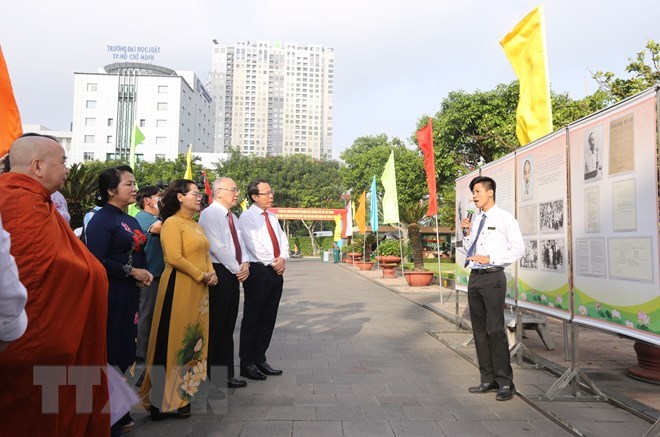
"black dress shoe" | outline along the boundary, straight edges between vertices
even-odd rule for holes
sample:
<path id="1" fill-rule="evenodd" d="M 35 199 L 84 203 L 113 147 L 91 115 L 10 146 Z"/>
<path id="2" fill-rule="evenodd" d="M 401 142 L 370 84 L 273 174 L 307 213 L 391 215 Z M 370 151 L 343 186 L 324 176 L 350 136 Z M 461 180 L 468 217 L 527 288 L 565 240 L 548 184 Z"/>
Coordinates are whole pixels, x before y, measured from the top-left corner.
<path id="1" fill-rule="evenodd" d="M 149 411 L 150 409 L 150 415 L 152 420 L 155 421 L 160 421 L 170 417 L 174 417 L 172 413 L 165 413 L 161 412 L 158 408 L 152 405 L 151 405 Z"/>
<path id="2" fill-rule="evenodd" d="M 244 380 L 240 380 L 235 378 L 230 378 L 227 382 L 227 387 L 230 388 L 242 388 L 246 386 L 247 384 L 248 383 Z"/>
<path id="3" fill-rule="evenodd" d="M 486 393 L 492 391 L 497 390 L 499 386 L 496 382 L 484 382 L 477 386 L 469 387 L 468 390 L 471 393 Z"/>
<path id="4" fill-rule="evenodd" d="M 191 404 L 188 404 L 185 406 L 177 409 L 177 413 L 176 411 L 175 416 L 177 419 L 186 419 L 191 417 Z"/>
<path id="5" fill-rule="evenodd" d="M 240 368 L 240 376 L 255 380 L 265 380 L 267 379 L 266 375 L 259 370 L 256 365 L 248 365 Z"/>
<path id="6" fill-rule="evenodd" d="M 257 364 L 256 365 L 257 368 L 263 373 L 267 375 L 280 375 L 284 372 L 281 370 L 275 369 L 270 366 L 268 362 L 264 361 L 263 363 Z"/>
<path id="7" fill-rule="evenodd" d="M 515 387 L 513 384 L 509 386 L 502 386 L 497 392 L 496 396 L 496 400 L 500 401 L 504 401 L 512 399 L 515 391 Z"/>
<path id="8" fill-rule="evenodd" d="M 121 431 L 122 433 L 126 433 L 131 432 L 134 426 L 134 422 L 131 416 L 128 413 L 119 421 L 121 425 Z"/>

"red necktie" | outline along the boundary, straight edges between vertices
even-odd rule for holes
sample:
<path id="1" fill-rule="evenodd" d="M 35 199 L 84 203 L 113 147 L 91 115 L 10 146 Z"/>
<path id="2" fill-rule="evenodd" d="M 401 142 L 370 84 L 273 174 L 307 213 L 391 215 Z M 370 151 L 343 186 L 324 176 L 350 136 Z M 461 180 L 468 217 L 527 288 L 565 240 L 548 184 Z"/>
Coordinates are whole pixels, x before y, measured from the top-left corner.
<path id="1" fill-rule="evenodd" d="M 242 255 L 241 248 L 239 242 L 233 219 L 233 214 L 229 211 L 227 215 L 229 224 L 230 231 L 234 245 L 235 249 L 235 253 L 236 259 L 239 265 L 242 263 Z"/>
<path id="2" fill-rule="evenodd" d="M 274 257 L 277 258 L 280 256 L 280 247 L 273 228 L 270 222 L 267 212 L 264 211 L 263 214 L 265 216 L 267 229 L 272 243 L 274 253 Z"/>

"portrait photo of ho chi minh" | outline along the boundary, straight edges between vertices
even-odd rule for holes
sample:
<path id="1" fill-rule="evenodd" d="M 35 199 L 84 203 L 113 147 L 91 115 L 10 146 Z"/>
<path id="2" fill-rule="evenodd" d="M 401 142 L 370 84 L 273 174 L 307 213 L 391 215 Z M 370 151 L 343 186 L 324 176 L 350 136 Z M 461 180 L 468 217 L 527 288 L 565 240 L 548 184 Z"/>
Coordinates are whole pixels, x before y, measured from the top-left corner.
<path id="1" fill-rule="evenodd" d="M 602 148 L 603 144 L 603 126 L 597 126 L 596 128 L 585 131 L 584 140 L 584 180 L 590 182 L 597 181 L 602 178 L 602 170 L 603 164 L 602 160 L 603 156 L 603 152 Z"/>
<path id="2" fill-rule="evenodd" d="M 565 254 L 564 241 L 563 239 L 550 239 L 546 240 L 540 240 L 541 269 L 551 271 L 565 271 L 565 262 L 564 258 Z"/>
<path id="3" fill-rule="evenodd" d="M 564 229 L 564 209 L 563 200 L 554 200 L 556 201 L 543 202 L 539 204 L 539 222 L 540 232 L 545 233 L 553 233 L 561 231 Z"/>
<path id="4" fill-rule="evenodd" d="M 531 157 L 529 157 L 524 159 L 522 168 L 521 189 L 521 196 L 522 200 L 531 200 L 533 197 L 532 167 L 533 161 Z"/>
<path id="5" fill-rule="evenodd" d="M 525 240 L 524 243 L 525 251 L 523 256 L 519 262 L 521 268 L 530 269 L 538 269 L 538 240 Z"/>

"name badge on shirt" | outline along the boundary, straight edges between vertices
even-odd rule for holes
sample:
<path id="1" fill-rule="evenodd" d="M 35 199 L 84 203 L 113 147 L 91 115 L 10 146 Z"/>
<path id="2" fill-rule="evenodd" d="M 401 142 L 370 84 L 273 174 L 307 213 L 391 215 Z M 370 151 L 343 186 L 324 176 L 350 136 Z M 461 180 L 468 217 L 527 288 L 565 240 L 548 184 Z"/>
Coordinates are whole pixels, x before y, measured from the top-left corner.
<path id="1" fill-rule="evenodd" d="M 491 230 L 496 230 L 496 227 L 489 227 L 486 229 Z"/>

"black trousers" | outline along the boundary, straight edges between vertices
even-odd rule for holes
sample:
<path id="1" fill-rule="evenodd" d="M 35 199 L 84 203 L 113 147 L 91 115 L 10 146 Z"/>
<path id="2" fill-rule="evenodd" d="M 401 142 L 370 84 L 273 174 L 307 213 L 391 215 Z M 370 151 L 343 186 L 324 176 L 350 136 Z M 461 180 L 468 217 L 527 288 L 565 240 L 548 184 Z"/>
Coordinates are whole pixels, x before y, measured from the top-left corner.
<path id="1" fill-rule="evenodd" d="M 513 373 L 510 363 L 510 357 L 504 322 L 504 308 L 506 289 L 506 277 L 503 271 L 481 274 L 470 273 L 468 287 L 468 299 L 470 315 L 482 383 L 489 383 L 495 381 L 500 387 L 513 384 Z"/>
<path id="2" fill-rule="evenodd" d="M 283 276 L 277 274 L 272 267 L 266 266 L 261 263 L 250 263 L 250 277 L 243 283 L 244 291 L 244 299 L 243 318 L 241 324 L 239 354 L 241 367 L 256 364 L 266 362 L 266 352 L 270 344 L 276 320 L 283 287 Z"/>
<path id="3" fill-rule="evenodd" d="M 240 285 L 237 277 L 221 264 L 215 262 L 213 266 L 218 278 L 218 285 L 209 287 L 209 331 L 208 362 L 209 376 L 213 382 L 213 378 L 224 378 L 224 368 L 226 368 L 226 379 L 234 378 L 234 344 L 233 335 L 237 319 L 240 296 Z M 214 371 L 222 371 L 222 375 L 211 375 L 212 367 Z M 221 384 L 222 380 L 214 382 Z"/>

